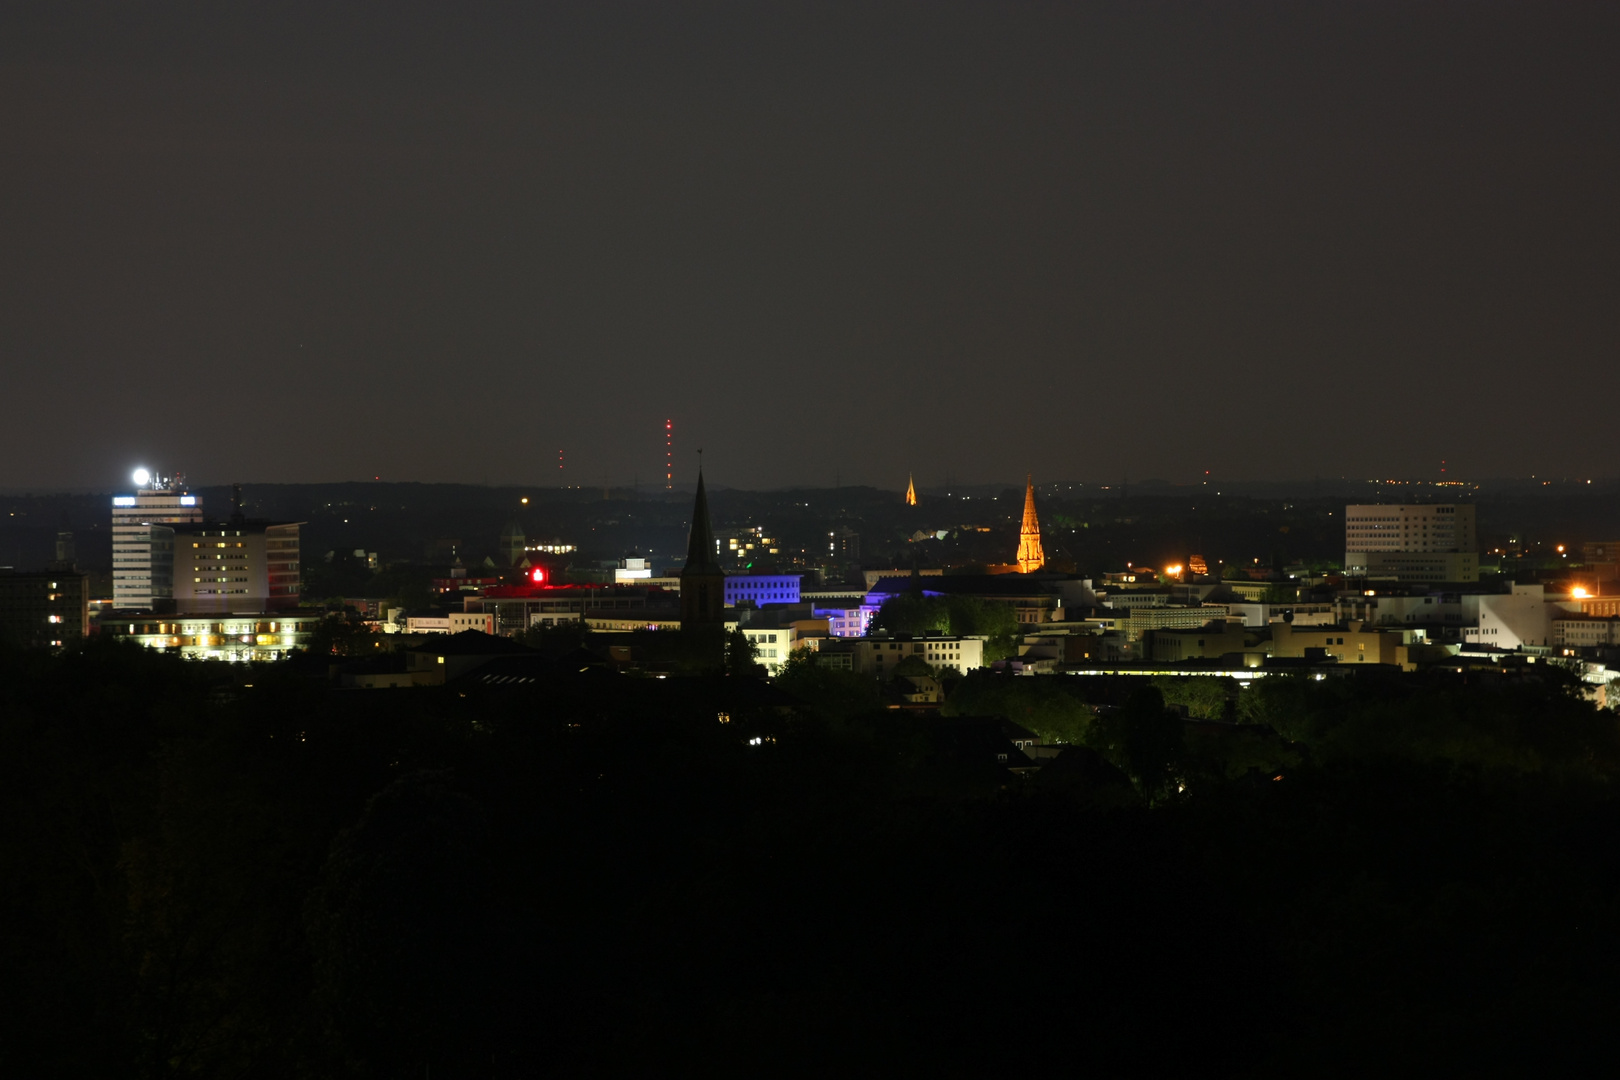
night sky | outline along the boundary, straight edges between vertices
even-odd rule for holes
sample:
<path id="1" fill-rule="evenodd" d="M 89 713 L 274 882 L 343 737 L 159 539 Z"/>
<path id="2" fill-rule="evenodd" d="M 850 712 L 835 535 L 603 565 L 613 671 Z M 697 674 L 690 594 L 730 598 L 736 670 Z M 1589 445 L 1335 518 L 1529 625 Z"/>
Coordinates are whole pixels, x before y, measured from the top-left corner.
<path id="1" fill-rule="evenodd" d="M 1037 479 L 1366 476 L 1463 476 L 1615 474 L 1607 391 L 1620 365 L 1620 4 L 1014 4 L 434 4 L 38 4 L 9 0 L 0 11 L 0 345 L 5 391 L 0 488 L 113 488 L 138 464 L 186 471 L 196 483 L 365 479 L 553 483 L 585 484 L 662 482 L 663 418 L 675 418 L 680 481 L 690 481 L 699 444 L 712 481 L 737 486 L 974 482 Z"/>

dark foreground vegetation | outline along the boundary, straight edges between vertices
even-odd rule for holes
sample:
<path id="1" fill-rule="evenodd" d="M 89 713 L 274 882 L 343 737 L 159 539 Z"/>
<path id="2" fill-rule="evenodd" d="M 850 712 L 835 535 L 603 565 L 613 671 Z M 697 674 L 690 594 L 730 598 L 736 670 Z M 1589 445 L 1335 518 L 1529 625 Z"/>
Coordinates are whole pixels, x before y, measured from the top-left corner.
<path id="1" fill-rule="evenodd" d="M 219 670 L 96 642 L 70 655 L 0 653 L 0 1074 L 11 1076 L 454 1077 L 668 1073 L 994 1075 L 1046 1067 L 1084 1075 L 1556 1074 L 1594 1054 L 1615 1019 L 1620 890 L 1616 725 L 1556 680 L 1511 687 L 1404 681 L 1279 682 L 1228 699 L 1190 701 L 1185 722 L 1159 707 L 1156 690 L 1033 679 L 963 682 L 952 711 L 1018 713 L 1036 725 L 1066 724 L 1079 747 L 1023 779 L 952 737 L 967 721 L 871 711 L 859 688 L 799 672 L 792 715 L 729 679 L 652 681 L 586 671 L 520 690 L 336 691 L 285 666 L 228 682 Z"/>

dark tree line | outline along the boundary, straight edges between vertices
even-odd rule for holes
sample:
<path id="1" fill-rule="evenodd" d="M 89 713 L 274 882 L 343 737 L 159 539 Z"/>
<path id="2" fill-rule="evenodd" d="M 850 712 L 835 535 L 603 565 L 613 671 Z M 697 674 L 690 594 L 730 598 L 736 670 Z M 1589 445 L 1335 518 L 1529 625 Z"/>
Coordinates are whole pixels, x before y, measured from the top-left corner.
<path id="1" fill-rule="evenodd" d="M 1050 679 L 963 680 L 961 717 L 926 718 L 883 711 L 868 685 L 806 667 L 781 682 L 799 702 L 785 713 L 741 675 L 639 680 L 592 669 L 527 688 L 344 692 L 301 676 L 295 664 L 234 674 L 95 641 L 73 654 L 0 651 L 0 1071 L 15 1076 L 469 1077 L 707 1073 L 993 1074 L 1015 1066 L 1111 1076 L 1559 1071 L 1593 1053 L 1618 1002 L 1611 975 L 1620 911 L 1615 724 L 1554 681 L 1506 688 L 1417 680 L 1277 683 L 1233 695 L 1226 725 L 1165 710 L 1163 689 Z M 1031 707 L 1072 725 L 1075 747 L 1028 779 L 1013 775 L 969 739 L 979 708 L 1016 713 L 1024 694 L 1055 694 Z"/>

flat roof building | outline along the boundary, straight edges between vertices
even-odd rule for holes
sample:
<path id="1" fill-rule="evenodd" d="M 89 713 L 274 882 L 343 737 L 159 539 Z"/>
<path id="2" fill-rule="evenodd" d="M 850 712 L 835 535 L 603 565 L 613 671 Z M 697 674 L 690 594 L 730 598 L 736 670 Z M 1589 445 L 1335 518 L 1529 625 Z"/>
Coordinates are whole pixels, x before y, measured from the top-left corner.
<path id="1" fill-rule="evenodd" d="M 1423 504 L 1367 505 L 1347 505 L 1345 513 L 1345 575 L 1352 577 L 1380 578 L 1402 582 L 1473 582 L 1478 580 L 1478 542 L 1475 506 L 1462 504 Z"/>

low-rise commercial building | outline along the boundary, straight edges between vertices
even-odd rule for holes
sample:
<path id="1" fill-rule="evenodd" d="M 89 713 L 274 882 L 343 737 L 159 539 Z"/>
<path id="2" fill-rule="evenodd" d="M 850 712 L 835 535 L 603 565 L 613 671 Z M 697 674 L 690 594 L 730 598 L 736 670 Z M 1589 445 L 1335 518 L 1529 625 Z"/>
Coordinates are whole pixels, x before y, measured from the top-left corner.
<path id="1" fill-rule="evenodd" d="M 1241 622 L 1217 620 L 1199 628 L 1172 628 L 1153 630 L 1146 634 L 1143 644 L 1143 657 L 1157 663 L 1175 663 L 1196 659 L 1219 659 L 1230 654 L 1241 654 L 1247 650 L 1249 638 L 1245 627 Z"/>
<path id="2" fill-rule="evenodd" d="M 1272 624 L 1270 656 L 1281 658 L 1303 658 L 1313 655 L 1329 657 L 1342 664 L 1387 664 L 1411 670 L 1416 666 L 1410 661 L 1408 649 L 1416 632 L 1401 630 L 1380 630 L 1359 622 L 1354 622 L 1338 627 L 1309 627 L 1297 628 L 1287 623 Z"/>
<path id="3" fill-rule="evenodd" d="M 1554 648 L 1568 650 L 1620 645 L 1620 616 L 1592 616 L 1570 613 L 1560 613 L 1553 616 L 1550 621 L 1551 633 L 1551 644 Z"/>
<path id="4" fill-rule="evenodd" d="M 326 615 L 315 610 L 266 614 L 215 616 L 127 616 L 122 613 L 110 614 L 103 620 L 101 632 L 186 658 L 243 662 L 273 661 L 284 658 L 294 649 L 308 647 L 313 629 Z"/>
<path id="5" fill-rule="evenodd" d="M 893 635 L 863 638 L 847 642 L 853 670 L 859 673 L 888 678 L 902 659 L 913 657 L 920 659 L 936 670 L 951 670 L 964 675 L 970 670 L 983 666 L 984 638 L 976 636 Z"/>

